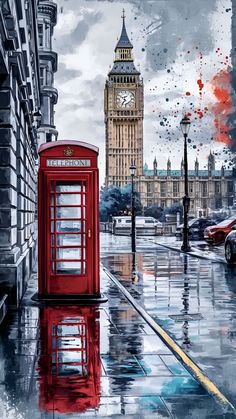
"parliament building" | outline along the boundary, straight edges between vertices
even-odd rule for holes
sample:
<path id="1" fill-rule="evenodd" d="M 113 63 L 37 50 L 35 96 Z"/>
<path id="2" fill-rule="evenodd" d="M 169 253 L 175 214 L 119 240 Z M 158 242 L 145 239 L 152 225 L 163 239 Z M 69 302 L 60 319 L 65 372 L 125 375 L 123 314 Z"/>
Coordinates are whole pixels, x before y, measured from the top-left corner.
<path id="1" fill-rule="evenodd" d="M 170 207 L 176 203 L 181 203 L 184 195 L 184 165 L 183 160 L 178 170 L 173 170 L 169 158 L 165 170 L 159 170 L 156 157 L 153 162 L 153 166 L 150 170 L 147 165 L 143 163 L 143 128 L 144 106 L 144 91 L 143 80 L 140 73 L 135 67 L 132 50 L 133 46 L 128 37 L 125 24 L 125 16 L 123 12 L 122 21 L 123 19 L 121 35 L 115 48 L 115 57 L 113 66 L 109 72 L 105 85 L 104 98 L 106 148 L 106 170 L 105 185 L 122 187 L 130 183 L 130 164 L 136 164 L 136 189 L 140 194 L 142 204 L 144 208 L 155 204 L 162 207 Z M 222 166 L 221 170 L 215 170 L 215 155 L 210 152 L 208 159 L 208 168 L 202 171 L 196 158 L 193 170 L 188 170 L 190 205 L 190 214 L 194 216 L 202 215 L 207 216 L 213 211 L 223 207 L 227 208 L 234 204 L 234 181 L 231 170 L 227 170 Z"/>

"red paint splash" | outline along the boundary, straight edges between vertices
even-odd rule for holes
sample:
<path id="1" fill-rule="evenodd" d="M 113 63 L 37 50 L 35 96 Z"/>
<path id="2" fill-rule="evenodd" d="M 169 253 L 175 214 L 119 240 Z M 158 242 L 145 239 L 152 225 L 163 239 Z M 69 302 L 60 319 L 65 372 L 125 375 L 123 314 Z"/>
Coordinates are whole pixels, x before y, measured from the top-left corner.
<path id="1" fill-rule="evenodd" d="M 202 96 L 202 92 L 204 85 L 204 84 L 200 78 L 199 80 L 198 78 L 197 83 L 199 87 L 199 92 L 200 96 Z"/>
<path id="2" fill-rule="evenodd" d="M 202 119 L 204 115 L 204 113 L 207 113 L 205 112 L 204 112 L 200 109 L 198 109 L 194 111 L 195 115 L 200 119 Z"/>
<path id="3" fill-rule="evenodd" d="M 184 94 L 186 94 L 186 96 L 190 96 L 192 94 L 188 91 Z"/>
<path id="4" fill-rule="evenodd" d="M 214 76 L 212 80 L 213 92 L 216 99 L 216 103 L 212 106 L 212 110 L 215 117 L 214 122 L 216 130 L 214 138 L 218 141 L 229 145 L 231 144 L 231 140 L 228 134 L 229 132 L 229 128 L 227 125 L 227 121 L 229 116 L 233 111 L 233 106 L 231 96 L 231 76 L 226 70 L 222 69 L 221 71 Z"/>

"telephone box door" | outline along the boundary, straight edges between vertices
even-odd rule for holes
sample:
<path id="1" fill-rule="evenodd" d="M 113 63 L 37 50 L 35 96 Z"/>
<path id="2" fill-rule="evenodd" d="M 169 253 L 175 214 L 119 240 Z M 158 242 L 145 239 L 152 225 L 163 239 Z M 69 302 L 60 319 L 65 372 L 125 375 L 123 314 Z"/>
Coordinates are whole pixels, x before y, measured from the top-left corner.
<path id="1" fill-rule="evenodd" d="M 49 214 L 46 218 L 48 221 L 46 227 L 46 237 L 48 238 L 46 259 L 47 263 L 47 272 L 49 275 L 46 284 L 48 294 L 78 294 L 91 293 L 93 286 L 93 247 L 92 243 L 93 231 L 93 205 L 92 198 L 94 193 L 93 188 L 93 173 L 88 173 L 76 174 L 68 172 L 62 175 L 52 172 L 46 174 L 46 206 L 49 210 Z"/>

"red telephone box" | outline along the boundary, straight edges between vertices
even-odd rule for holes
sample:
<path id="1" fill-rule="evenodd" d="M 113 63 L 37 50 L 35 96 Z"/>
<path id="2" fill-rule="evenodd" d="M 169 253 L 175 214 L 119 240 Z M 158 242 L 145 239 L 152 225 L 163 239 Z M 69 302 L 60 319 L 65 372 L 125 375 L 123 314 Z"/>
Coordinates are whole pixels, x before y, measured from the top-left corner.
<path id="1" fill-rule="evenodd" d="M 49 412 L 70 413 L 84 413 L 87 409 L 98 408 L 100 400 L 100 384 L 101 368 L 99 338 L 99 310 L 94 306 L 80 307 L 66 306 L 43 308 L 40 313 L 40 328 L 41 350 L 39 361 L 39 404 L 40 410 Z"/>
<path id="2" fill-rule="evenodd" d="M 100 299 L 99 262 L 99 225 L 98 202 L 98 170 L 97 166 L 98 148 L 88 143 L 77 141 L 59 141 L 42 145 L 39 149 L 40 163 L 38 189 L 38 226 L 39 262 L 39 290 L 38 297 L 48 300 L 59 299 L 85 298 L 94 299 Z"/>

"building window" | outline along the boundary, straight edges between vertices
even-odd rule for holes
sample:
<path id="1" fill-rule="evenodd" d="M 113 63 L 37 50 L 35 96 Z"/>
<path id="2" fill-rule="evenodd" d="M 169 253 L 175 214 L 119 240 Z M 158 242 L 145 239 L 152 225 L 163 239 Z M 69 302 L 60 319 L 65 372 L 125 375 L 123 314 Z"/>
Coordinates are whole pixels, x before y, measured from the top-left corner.
<path id="1" fill-rule="evenodd" d="M 160 204 L 161 208 L 165 208 L 165 200 L 161 200 Z"/>
<path id="2" fill-rule="evenodd" d="M 147 193 L 153 193 L 153 184 L 150 182 L 148 182 L 147 185 Z"/>
<path id="3" fill-rule="evenodd" d="M 45 45 L 47 49 L 50 49 L 51 47 L 51 28 L 49 23 L 47 22 L 45 25 Z"/>
<path id="4" fill-rule="evenodd" d="M 215 202 L 215 208 L 218 209 L 222 208 L 222 198 L 223 197 L 220 196 L 216 197 Z"/>
<path id="5" fill-rule="evenodd" d="M 161 196 L 166 196 L 166 183 L 162 182 L 161 183 L 160 188 L 160 192 Z"/>
<path id="6" fill-rule="evenodd" d="M 46 85 L 51 86 L 52 86 L 53 82 L 52 77 L 52 73 L 47 67 L 46 72 Z"/>
<path id="7" fill-rule="evenodd" d="M 173 196 L 175 197 L 179 195 L 179 182 L 173 182 Z"/>
<path id="8" fill-rule="evenodd" d="M 43 45 L 43 24 L 39 24 L 38 27 L 38 34 L 39 46 L 42 47 Z"/>
<path id="9" fill-rule="evenodd" d="M 221 192 L 221 184 L 218 180 L 216 183 L 215 181 L 215 194 L 220 194 Z"/>
<path id="10" fill-rule="evenodd" d="M 45 67 L 40 67 L 40 83 L 42 87 L 45 83 Z"/>
<path id="11" fill-rule="evenodd" d="M 227 184 L 227 189 L 228 193 L 233 193 L 233 181 L 228 181 Z"/>
<path id="12" fill-rule="evenodd" d="M 50 133 L 46 133 L 46 142 L 51 142 L 52 140 L 52 134 Z"/>
<path id="13" fill-rule="evenodd" d="M 201 189 L 202 197 L 206 197 L 207 195 L 207 182 L 201 182 Z"/>
<path id="14" fill-rule="evenodd" d="M 189 184 L 189 192 L 191 195 L 194 191 L 194 186 L 192 181 L 190 181 Z"/>

